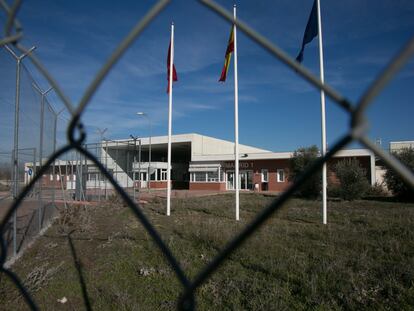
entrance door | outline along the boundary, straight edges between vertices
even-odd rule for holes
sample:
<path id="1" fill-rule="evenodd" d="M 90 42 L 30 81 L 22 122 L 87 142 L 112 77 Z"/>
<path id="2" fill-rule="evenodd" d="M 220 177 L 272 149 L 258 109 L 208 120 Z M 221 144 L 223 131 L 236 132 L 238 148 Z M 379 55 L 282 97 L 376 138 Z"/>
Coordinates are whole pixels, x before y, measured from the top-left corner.
<path id="1" fill-rule="evenodd" d="M 246 190 L 247 188 L 247 173 L 245 171 L 241 171 L 239 174 L 239 189 L 242 190 Z"/>
<path id="2" fill-rule="evenodd" d="M 253 188 L 253 171 L 249 171 L 251 170 L 247 171 L 240 171 L 239 176 L 239 186 L 240 190 L 252 190 Z"/>
<path id="3" fill-rule="evenodd" d="M 253 188 L 253 171 L 240 171 L 239 174 L 239 189 L 242 190 L 252 190 Z M 234 177 L 235 175 L 234 171 L 227 171 L 226 175 L 227 177 L 227 181 L 226 186 L 227 184 L 227 190 L 234 190 L 235 188 Z"/>
<path id="4" fill-rule="evenodd" d="M 234 187 L 234 172 L 232 171 L 227 171 L 226 174 L 227 179 L 226 177 L 227 182 L 226 184 L 227 190 L 232 190 L 236 189 Z"/>

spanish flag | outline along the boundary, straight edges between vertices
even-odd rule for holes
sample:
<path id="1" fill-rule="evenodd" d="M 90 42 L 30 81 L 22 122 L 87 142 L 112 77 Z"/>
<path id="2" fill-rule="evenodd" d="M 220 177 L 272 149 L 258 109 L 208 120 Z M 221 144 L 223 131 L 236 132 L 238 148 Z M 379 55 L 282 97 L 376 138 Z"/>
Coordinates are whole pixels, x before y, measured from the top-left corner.
<path id="1" fill-rule="evenodd" d="M 230 36 L 228 42 L 228 44 L 225 55 L 225 60 L 221 75 L 219 81 L 220 82 L 225 82 L 230 64 L 231 56 L 234 50 L 234 26 L 232 26 Z"/>
<path id="2" fill-rule="evenodd" d="M 167 79 L 168 83 L 167 88 L 167 93 L 169 93 L 169 85 L 170 73 L 170 69 L 171 51 L 171 42 L 170 42 L 168 50 L 167 63 Z M 174 63 L 173 62 L 172 68 L 173 66 L 172 81 L 175 82 L 179 79 L 178 78 L 176 70 Z"/>

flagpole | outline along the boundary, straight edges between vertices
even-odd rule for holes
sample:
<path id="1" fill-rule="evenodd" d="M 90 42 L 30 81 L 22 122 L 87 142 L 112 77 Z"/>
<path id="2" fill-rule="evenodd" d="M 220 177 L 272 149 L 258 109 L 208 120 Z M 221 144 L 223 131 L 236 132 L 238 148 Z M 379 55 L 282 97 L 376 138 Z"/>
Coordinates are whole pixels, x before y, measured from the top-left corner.
<path id="1" fill-rule="evenodd" d="M 316 0 L 317 2 L 318 29 L 319 47 L 320 69 L 320 78 L 322 83 L 324 83 L 324 73 L 323 50 L 322 32 L 321 19 L 320 0 Z M 323 224 L 327 224 L 327 165 L 325 161 L 322 170 L 322 200 Z M 322 137 L 321 141 L 322 145 L 322 158 L 326 153 L 326 127 L 325 104 L 325 94 L 323 89 L 321 89 L 321 121 Z"/>
<path id="2" fill-rule="evenodd" d="M 172 94 L 173 90 L 172 86 L 173 80 L 173 75 L 174 53 L 174 24 L 172 21 L 171 26 L 171 42 L 169 72 L 169 99 L 168 122 L 168 153 L 167 176 L 167 216 L 170 216 L 171 202 L 171 145 L 172 123 Z"/>
<path id="3" fill-rule="evenodd" d="M 240 220 L 239 213 L 239 150 L 238 127 L 238 80 L 237 57 L 237 29 L 236 24 L 233 25 L 234 29 L 234 96 L 235 130 L 235 150 L 234 148 L 235 156 L 235 178 L 234 176 L 236 192 L 235 190 L 236 199 L 235 197 L 236 213 L 236 220 Z M 233 10 L 234 16 L 234 20 L 236 20 L 236 6 L 235 4 Z"/>

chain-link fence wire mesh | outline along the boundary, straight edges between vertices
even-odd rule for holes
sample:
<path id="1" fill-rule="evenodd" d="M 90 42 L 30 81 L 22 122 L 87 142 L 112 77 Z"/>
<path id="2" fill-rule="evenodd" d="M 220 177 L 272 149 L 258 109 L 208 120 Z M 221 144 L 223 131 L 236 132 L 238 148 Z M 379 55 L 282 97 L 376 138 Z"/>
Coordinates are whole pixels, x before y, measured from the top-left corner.
<path id="1" fill-rule="evenodd" d="M 12 201 L 13 197 L 17 196 L 21 189 L 31 181 L 42 163 L 55 151 L 55 141 L 56 113 L 45 97 L 39 92 L 39 88 L 27 67 L 21 61 L 18 65 L 14 54 L 6 49 L 1 49 L 0 59 L 5 65 L 0 75 L 2 84 L 1 101 L 2 111 L 0 115 L 2 127 L 1 135 L 2 143 L 1 159 L 3 175 L 2 181 L 8 193 L 3 193 L 0 205 L 0 212 L 1 220 Z M 6 241 L 6 247 L 10 250 L 9 254 L 16 255 L 45 227 L 56 214 L 55 203 L 56 178 L 50 168 L 31 190 L 25 198 L 23 203 L 15 212 L 6 230 L 2 231 Z"/>
<path id="2" fill-rule="evenodd" d="M 12 162 L 13 138 L 14 110 L 15 80 L 16 63 L 6 50 L 2 48 L 0 51 L 0 61 L 2 65 L 2 74 L 0 74 L 0 104 L 2 108 L 2 111 L 0 115 L 0 141 L 2 142 L 0 150 L 0 177 L 3 187 L 2 191 L 3 193 L 2 197 L 11 196 L 12 186 L 11 188 L 12 174 L 11 166 Z"/>
<path id="3" fill-rule="evenodd" d="M 134 140 L 116 141 L 106 139 L 101 142 L 84 144 L 83 148 L 88 151 L 100 161 L 117 182 L 127 193 L 131 197 L 136 199 L 140 186 L 139 180 L 140 162 L 139 147 Z M 82 198 L 88 201 L 98 201 L 114 194 L 113 187 L 98 168 L 89 160 L 85 159 L 85 156 L 77 154 L 77 161 L 72 162 L 75 166 L 75 172 L 80 172 L 78 177 L 82 181 L 71 187 L 80 192 L 75 186 L 80 186 L 84 195 Z M 76 199 L 81 199 L 77 194 Z M 145 157 L 148 159 L 148 152 Z"/>
<path id="4" fill-rule="evenodd" d="M 350 114 L 351 120 L 349 131 L 332 146 L 325 156 L 321 157 L 298 178 L 294 184 L 268 206 L 232 240 L 225 247 L 210 263 L 191 280 L 187 276 L 179 263 L 153 226 L 137 205 L 125 191 L 101 161 L 97 154 L 85 148 L 84 143 L 86 135 L 80 119 L 94 92 L 114 65 L 132 43 L 151 22 L 168 4 L 169 0 L 161 0 L 156 3 L 143 18 L 137 23 L 126 37 L 115 49 L 112 55 L 99 72 L 85 92 L 79 103 L 76 107 L 71 103 L 57 83 L 33 53 L 27 54 L 31 61 L 50 83 L 65 104 L 72 117 L 68 129 L 68 144 L 57 150 L 40 169 L 28 185 L 24 187 L 7 212 L 1 224 L 0 230 L 4 230 L 13 214 L 22 203 L 24 199 L 35 186 L 36 181 L 47 171 L 57 158 L 61 157 L 70 151 L 75 151 L 99 170 L 109 181 L 117 194 L 121 196 L 150 235 L 163 254 L 183 286 L 183 291 L 178 302 L 178 308 L 184 310 L 190 310 L 195 308 L 195 291 L 208 280 L 230 255 L 272 215 L 283 207 L 285 203 L 302 184 L 313 174 L 320 170 L 324 163 L 351 142 L 357 141 L 372 151 L 390 167 L 397 172 L 400 176 L 410 187 L 414 188 L 414 176 L 412 171 L 408 169 L 391 155 L 382 150 L 366 137 L 367 125 L 365 118 L 365 111 L 378 94 L 394 76 L 407 62 L 414 52 L 414 36 L 390 62 L 375 80 L 357 103 L 352 103 L 328 85 L 323 83 L 306 69 L 291 58 L 276 45 L 272 43 L 245 23 L 239 20 L 234 20 L 231 12 L 225 10 L 214 2 L 209 0 L 200 0 L 201 3 L 224 18 L 230 23 L 236 24 L 239 30 L 243 32 L 254 41 L 317 88 L 322 90 L 337 104 Z M 0 40 L 0 45 L 12 43 L 15 49 L 23 53 L 28 53 L 28 49 L 22 46 L 19 42 L 23 35 L 20 22 L 15 17 L 22 1 L 16 0 L 10 7 L 2 0 L 0 4 L 6 14 L 6 22 L 4 28 L 4 37 Z M 1 272 L 8 276 L 18 289 L 31 309 L 36 310 L 37 308 L 30 294 L 22 284 L 21 280 L 11 271 L 4 266 L 8 250 L 5 241 L 2 236 Z M 80 265 L 78 270 L 85 307 L 89 310 L 91 306 L 82 274 Z"/>

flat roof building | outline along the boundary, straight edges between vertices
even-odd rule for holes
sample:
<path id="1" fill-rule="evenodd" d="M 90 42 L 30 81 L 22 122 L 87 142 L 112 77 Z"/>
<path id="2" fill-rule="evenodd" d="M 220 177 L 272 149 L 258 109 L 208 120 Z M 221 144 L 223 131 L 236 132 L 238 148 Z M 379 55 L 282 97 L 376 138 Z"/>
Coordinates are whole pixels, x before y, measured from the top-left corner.
<path id="1" fill-rule="evenodd" d="M 172 189 L 207 190 L 223 191 L 234 190 L 234 143 L 232 142 L 203 135 L 192 133 L 172 135 L 172 170 L 171 174 L 172 184 Z M 109 140 L 87 146 L 98 158 L 122 187 L 127 188 L 135 188 L 167 189 L 167 136 L 157 136 L 134 139 Z M 239 144 L 239 184 L 241 190 L 247 190 L 282 192 L 290 185 L 289 177 L 290 162 L 293 152 L 272 152 L 268 150 Z M 91 161 L 60 161 L 57 165 L 61 170 L 55 174 L 67 175 L 55 178 L 45 176 L 43 181 L 64 182 L 67 189 L 74 189 L 76 177 L 79 173 L 72 165 L 78 166 L 82 162 L 82 174 L 86 179 L 86 188 L 111 188 Z M 371 151 L 364 149 L 352 149 L 339 151 L 328 163 L 328 178 L 335 183 L 336 179 L 332 170 L 333 165 L 342 159 L 349 158 L 356 158 L 366 170 L 367 178 L 371 184 L 375 184 L 375 157 Z"/>

